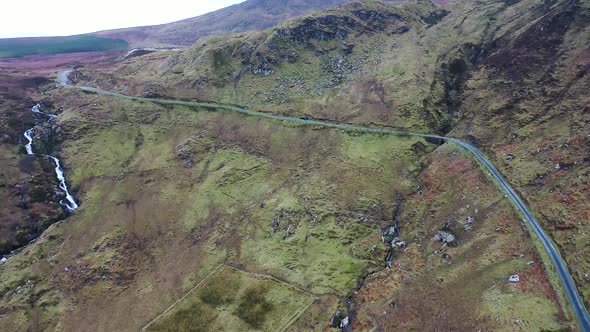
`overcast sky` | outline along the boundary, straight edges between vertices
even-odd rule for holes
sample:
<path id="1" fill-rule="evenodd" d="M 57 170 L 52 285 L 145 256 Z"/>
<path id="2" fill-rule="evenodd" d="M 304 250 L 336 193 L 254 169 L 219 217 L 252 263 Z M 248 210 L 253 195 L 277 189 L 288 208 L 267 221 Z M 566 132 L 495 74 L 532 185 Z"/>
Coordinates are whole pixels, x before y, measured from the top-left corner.
<path id="1" fill-rule="evenodd" d="M 117 28 L 166 23 L 196 16 L 237 3 L 244 0 L 120 0 L 96 0 L 92 1 L 72 0 L 2 0 L 0 20 L 0 38 L 39 36 L 51 36 L 70 35 Z"/>

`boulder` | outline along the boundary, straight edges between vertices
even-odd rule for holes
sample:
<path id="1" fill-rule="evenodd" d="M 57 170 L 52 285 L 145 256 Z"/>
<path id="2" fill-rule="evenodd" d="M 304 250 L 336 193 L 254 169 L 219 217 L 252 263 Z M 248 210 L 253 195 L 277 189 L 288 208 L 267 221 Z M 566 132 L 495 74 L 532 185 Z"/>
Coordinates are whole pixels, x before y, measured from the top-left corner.
<path id="1" fill-rule="evenodd" d="M 338 310 L 333 316 L 330 323 L 330 327 L 336 328 L 340 327 L 342 320 L 342 314 L 340 310 Z"/>
<path id="2" fill-rule="evenodd" d="M 456 239 L 454 235 L 452 233 L 441 230 L 441 231 L 438 232 L 433 239 L 434 241 L 439 242 L 443 242 L 449 244 L 456 243 Z"/>
<path id="3" fill-rule="evenodd" d="M 509 282 L 514 283 L 518 283 L 520 280 L 519 275 L 514 274 L 516 275 L 511 275 L 509 278 Z"/>
<path id="4" fill-rule="evenodd" d="M 347 328 L 349 324 L 349 318 L 348 316 L 343 319 L 342 320 L 340 324 L 340 327 L 343 329 Z"/>

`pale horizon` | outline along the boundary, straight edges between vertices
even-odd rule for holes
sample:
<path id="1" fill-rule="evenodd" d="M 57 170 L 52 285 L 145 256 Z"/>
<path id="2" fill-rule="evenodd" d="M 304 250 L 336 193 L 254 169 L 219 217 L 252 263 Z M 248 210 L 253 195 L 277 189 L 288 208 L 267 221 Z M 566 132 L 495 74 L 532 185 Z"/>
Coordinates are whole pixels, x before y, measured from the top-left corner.
<path id="1" fill-rule="evenodd" d="M 94 6 L 82 5 L 77 0 L 66 0 L 44 1 L 34 0 L 33 3 L 23 1 L 10 3 L 3 5 L 4 18 L 0 21 L 0 38 L 46 37 L 55 36 L 66 36 L 89 33 L 100 31 L 140 26 L 164 24 L 197 16 L 236 4 L 245 0 L 201 0 L 197 1 L 175 0 L 168 0 L 163 2 L 132 0 L 125 1 L 105 0 Z M 167 6 L 161 6 L 162 2 Z"/>

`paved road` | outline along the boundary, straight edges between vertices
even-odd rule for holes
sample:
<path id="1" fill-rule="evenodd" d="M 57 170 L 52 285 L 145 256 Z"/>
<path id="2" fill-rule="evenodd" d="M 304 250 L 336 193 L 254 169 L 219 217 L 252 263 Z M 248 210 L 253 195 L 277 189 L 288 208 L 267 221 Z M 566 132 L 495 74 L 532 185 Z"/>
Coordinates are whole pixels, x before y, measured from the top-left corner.
<path id="1" fill-rule="evenodd" d="M 512 201 L 523 215 L 525 220 L 530 224 L 533 230 L 545 248 L 559 276 L 568 298 L 580 325 L 581 331 L 587 332 L 590 331 L 590 317 L 578 293 L 574 282 L 567 268 L 566 264 L 560 255 L 554 244 L 544 231 L 538 222 L 526 206 L 522 200 L 504 179 L 494 166 L 492 165 L 482 153 L 472 146 L 456 139 L 447 139 L 458 144 L 470 152 L 489 170 L 491 175 L 497 180 Z"/>
<path id="2" fill-rule="evenodd" d="M 437 139 L 455 143 L 469 152 L 489 171 L 491 175 L 500 185 L 509 199 L 513 202 L 530 226 L 545 248 L 557 272 L 578 321 L 581 331 L 590 332 L 590 317 L 578 293 L 574 282 L 565 263 L 556 247 L 518 195 L 504 179 L 500 173 L 478 149 L 464 142 L 454 138 L 390 129 L 366 127 L 315 120 L 296 118 L 255 111 L 237 106 L 207 102 L 195 102 L 135 97 L 85 86 L 77 86 L 80 90 L 132 100 L 150 101 L 162 104 L 208 107 L 236 112 L 248 115 L 283 121 L 347 130 L 376 133 L 392 134 L 402 136 L 413 136 Z"/>

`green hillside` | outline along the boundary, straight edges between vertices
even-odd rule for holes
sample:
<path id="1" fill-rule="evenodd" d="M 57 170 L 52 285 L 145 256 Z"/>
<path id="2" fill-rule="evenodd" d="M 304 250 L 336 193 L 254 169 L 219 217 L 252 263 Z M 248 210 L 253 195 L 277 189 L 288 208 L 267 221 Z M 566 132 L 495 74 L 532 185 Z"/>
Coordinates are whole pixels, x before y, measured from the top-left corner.
<path id="1" fill-rule="evenodd" d="M 580 331 L 552 265 L 516 209 L 485 168 L 455 142 L 467 142 L 483 153 L 518 193 L 558 249 L 585 304 L 590 307 L 590 159 L 590 2 L 578 0 L 413 0 L 400 3 L 364 0 L 288 19 L 269 29 L 203 37 L 187 49 L 149 53 L 123 59 L 94 57 L 81 65 L 79 59 L 29 68 L 0 66 L 0 133 L 0 234 L 7 260 L 0 264 L 0 331 L 339 331 L 339 322 L 348 321 L 352 331 Z M 272 9 L 272 20 L 295 11 L 291 5 L 312 1 L 254 0 L 230 8 L 233 13 L 200 30 L 231 31 L 237 26 L 252 26 L 264 20 L 249 19 L 241 25 L 239 18 L 265 14 L 264 6 Z M 78 199 L 81 208 L 66 216 L 60 214 L 54 172 L 46 157 L 25 155 L 23 131 L 34 127 L 34 151 L 48 148 L 61 159 L 71 193 Z M 178 31 L 170 30 L 153 40 L 186 42 L 200 33 L 188 24 Z M 451 142 L 376 131 L 376 127 L 457 137 Z M 30 107 L 42 101 L 41 111 L 59 116 L 43 124 Z M 55 85 L 55 77 L 68 78 L 70 87 Z M 15 243 L 27 243 L 35 241 L 10 254 Z M 112 91 L 102 95 L 83 85 Z M 10 64 L 31 61 L 26 58 L 5 60 Z M 372 129 L 367 131 L 351 130 L 355 125 Z"/>

